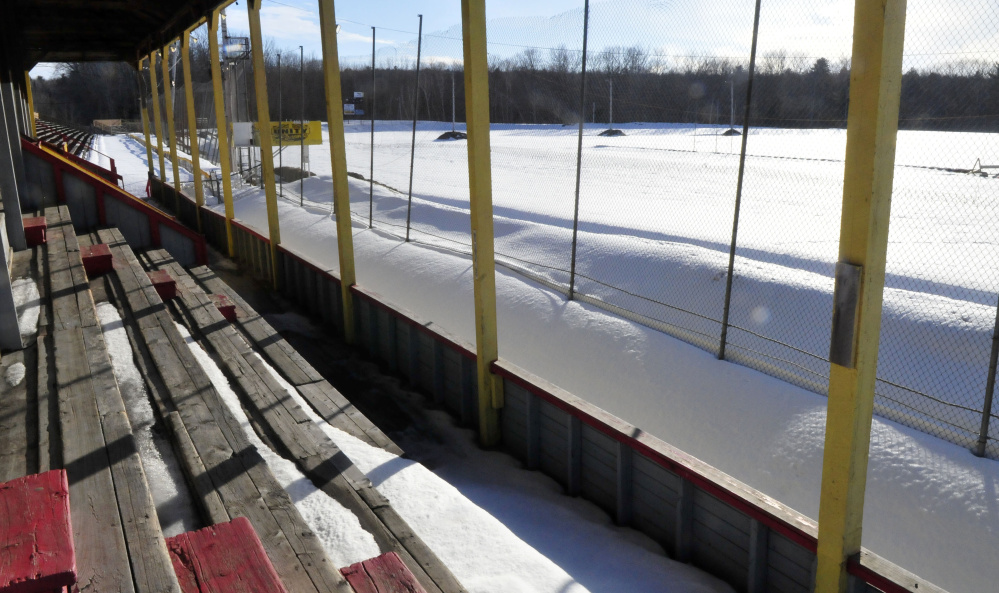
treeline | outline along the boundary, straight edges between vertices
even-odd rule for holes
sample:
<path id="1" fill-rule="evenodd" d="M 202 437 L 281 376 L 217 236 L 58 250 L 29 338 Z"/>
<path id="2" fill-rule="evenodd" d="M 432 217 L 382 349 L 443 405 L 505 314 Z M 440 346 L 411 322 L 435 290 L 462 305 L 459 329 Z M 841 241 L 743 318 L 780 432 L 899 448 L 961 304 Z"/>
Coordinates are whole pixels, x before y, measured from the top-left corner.
<path id="1" fill-rule="evenodd" d="M 705 57 L 670 60 L 635 47 L 618 47 L 588 55 L 586 91 L 580 106 L 580 52 L 559 48 L 544 51 L 529 49 L 507 58 L 490 61 L 490 97 L 492 122 L 524 124 L 574 124 L 582 117 L 589 122 L 662 122 L 742 125 L 748 79 L 747 65 L 734 60 Z M 751 122 L 755 127 L 824 128 L 845 126 L 848 107 L 849 67 L 848 61 L 808 60 L 779 51 L 760 56 L 754 77 Z M 901 128 L 999 132 L 999 63 L 960 62 L 921 71 L 911 69 L 902 76 Z M 148 92 L 148 82 L 126 64 L 66 64 L 56 79 L 35 82 L 36 107 L 43 117 L 83 125 L 95 119 L 137 119 L 140 88 Z M 305 119 L 327 119 L 321 59 L 307 56 L 300 68 L 298 51 L 284 51 L 279 72 L 276 48 L 265 49 L 271 118 L 299 119 L 304 109 Z M 354 92 L 364 93 L 364 98 L 355 102 L 366 118 L 405 120 L 413 119 L 416 87 L 414 63 L 381 62 L 375 70 L 374 101 L 370 67 L 351 65 L 342 70 L 343 103 L 355 103 Z M 464 121 L 464 79 L 459 65 L 439 62 L 421 65 L 417 116 L 422 120 L 451 121 L 453 91 L 455 119 Z M 203 88 L 211 80 L 206 43 L 192 45 L 192 79 Z M 226 71 L 233 81 L 229 88 L 242 88 L 250 114 L 254 113 L 252 76 L 245 62 Z M 177 63 L 175 75 L 179 99 L 182 81 L 181 66 Z M 199 116 L 209 117 L 208 109 L 200 101 Z"/>

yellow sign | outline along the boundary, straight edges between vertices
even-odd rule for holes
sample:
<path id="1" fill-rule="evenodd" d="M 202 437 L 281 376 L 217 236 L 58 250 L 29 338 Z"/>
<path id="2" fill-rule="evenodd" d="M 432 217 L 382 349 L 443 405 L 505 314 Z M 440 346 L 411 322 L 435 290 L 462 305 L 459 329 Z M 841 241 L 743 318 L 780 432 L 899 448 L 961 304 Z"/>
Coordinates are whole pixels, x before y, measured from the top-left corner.
<path id="1" fill-rule="evenodd" d="M 282 145 L 292 145 L 297 146 L 301 144 L 304 136 L 304 145 L 322 145 L 322 127 L 320 121 L 310 121 L 305 123 L 290 121 L 283 122 L 271 122 L 272 143 L 276 146 Z M 254 140 L 253 144 L 259 146 L 257 127 L 254 123 Z"/>

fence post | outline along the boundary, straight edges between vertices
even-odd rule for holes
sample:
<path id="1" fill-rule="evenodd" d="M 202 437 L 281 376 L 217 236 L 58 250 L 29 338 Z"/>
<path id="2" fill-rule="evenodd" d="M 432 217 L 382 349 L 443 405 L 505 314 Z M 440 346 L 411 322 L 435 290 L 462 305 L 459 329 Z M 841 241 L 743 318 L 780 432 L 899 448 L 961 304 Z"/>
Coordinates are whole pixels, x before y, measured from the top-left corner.
<path id="1" fill-rule="evenodd" d="M 142 121 L 146 152 L 147 156 L 148 174 L 150 180 L 154 175 L 154 165 L 150 135 L 150 129 L 148 113 L 149 107 L 145 98 L 146 90 L 142 76 L 142 63 L 149 58 L 143 58 L 139 60 L 139 66 L 138 70 L 141 89 L 140 94 L 140 112 Z"/>
<path id="2" fill-rule="evenodd" d="M 159 52 L 155 49 L 150 55 L 150 73 L 151 95 L 153 106 L 154 128 L 157 139 L 157 147 L 159 164 L 160 166 L 159 173 L 161 184 L 165 185 L 165 161 L 163 151 L 162 124 L 159 101 L 159 94 L 156 73 L 156 57 Z"/>
<path id="3" fill-rule="evenodd" d="M 232 225 L 234 216 L 231 175 L 231 158 L 222 82 L 222 75 L 218 43 L 218 38 L 221 8 L 212 11 L 209 23 L 209 45 L 214 105 L 217 134 L 217 145 L 220 167 L 225 215 L 225 223 L 229 258 L 234 258 L 236 254 Z"/>
<path id="4" fill-rule="evenodd" d="M 193 87 L 190 58 L 190 36 L 196 26 L 185 30 L 181 37 L 182 66 L 184 73 L 184 81 L 190 154 L 192 158 L 195 196 L 197 208 L 196 219 L 199 233 L 203 233 L 202 228 L 201 210 L 204 204 L 204 197 L 202 183 L 202 176 L 200 164 L 200 152 Z"/>
<path id="5" fill-rule="evenodd" d="M 416 79 L 414 95 L 414 106 L 410 169 L 406 227 L 406 241 L 409 242 L 410 238 L 412 199 L 413 178 L 414 174 L 415 152 L 415 146 L 419 105 L 419 88 L 420 66 L 422 43 L 422 25 L 423 15 L 419 13 L 418 48 L 416 67 Z"/>
<path id="6" fill-rule="evenodd" d="M 168 130 L 166 130 L 172 165 L 173 184 L 175 189 L 174 214 L 179 216 L 180 204 L 180 195 L 179 164 L 177 156 L 176 137 L 176 130 L 174 116 L 172 85 L 169 69 L 169 55 L 173 42 L 171 41 L 164 46 L 161 61 L 163 77 L 164 98 Z"/>
<path id="7" fill-rule="evenodd" d="M 718 357 L 719 361 L 725 359 L 730 313 L 731 299 L 734 275 L 734 268 L 744 175 L 750 121 L 752 97 L 752 89 L 754 80 L 761 6 L 761 0 L 756 0 L 754 22 L 746 95 L 740 157 L 737 181 L 737 188 L 734 209 L 734 214 L 724 301 L 722 325 Z"/>
<path id="8" fill-rule="evenodd" d="M 855 10 L 841 230 L 830 347 L 830 377 L 818 528 L 816 593 L 845 593 L 848 583 L 846 568 L 848 558 L 860 551 L 881 319 L 900 95 L 906 0 L 856 0 Z"/>
<path id="9" fill-rule="evenodd" d="M 491 372 L 491 364 L 498 359 L 497 322 L 489 122 L 489 99 L 486 33 L 485 0 L 462 0 L 463 46 L 464 52 L 470 200 L 476 330 L 479 434 L 482 446 L 496 446 L 500 441 L 498 410 L 503 406 L 502 380 Z"/>
<path id="10" fill-rule="evenodd" d="M 344 340 L 351 345 L 355 340 L 355 325 L 354 306 L 351 291 L 356 282 L 353 241 L 345 149 L 345 139 L 340 72 L 337 46 L 335 8 L 333 0 L 319 0 L 319 7 L 328 125 L 328 134 L 330 145 L 334 186 L 334 201 L 336 213 L 337 239 L 339 258 Z"/>
<path id="11" fill-rule="evenodd" d="M 568 299 L 572 300 L 574 296 L 575 277 L 576 273 L 577 247 L 579 212 L 581 177 L 581 157 L 584 121 L 586 79 L 586 66 L 588 35 L 589 0 L 584 1 L 584 21 L 580 92 L 579 99 L 579 120 L 578 131 L 574 212 L 571 248 L 570 278 L 569 285 Z"/>
<path id="12" fill-rule="evenodd" d="M 260 22 L 260 5 L 262 0 L 248 0 L 247 11 L 250 30 L 254 85 L 261 157 L 261 166 L 267 210 L 270 246 L 271 279 L 275 289 L 279 288 L 278 263 L 278 247 L 281 242 L 273 160 L 273 150 L 264 58 L 263 53 L 263 43 Z"/>
<path id="13" fill-rule="evenodd" d="M 984 457 L 986 452 L 990 423 L 995 385 L 997 366 L 997 362 L 999 362 L 999 304 L 997 304 L 997 313 L 993 333 L 985 396 L 983 406 L 982 419 L 978 441 L 976 447 L 973 451 L 976 456 L 980 457 Z"/>
<path id="14" fill-rule="evenodd" d="M 375 76 L 376 58 L 375 43 L 376 31 L 376 27 L 371 27 L 372 31 L 372 67 L 371 82 L 372 86 L 371 95 L 371 99 L 369 106 L 371 122 L 370 127 L 370 153 L 369 176 L 369 228 L 373 228 L 373 175 L 374 153 L 375 125 L 375 94 L 376 74 Z"/>

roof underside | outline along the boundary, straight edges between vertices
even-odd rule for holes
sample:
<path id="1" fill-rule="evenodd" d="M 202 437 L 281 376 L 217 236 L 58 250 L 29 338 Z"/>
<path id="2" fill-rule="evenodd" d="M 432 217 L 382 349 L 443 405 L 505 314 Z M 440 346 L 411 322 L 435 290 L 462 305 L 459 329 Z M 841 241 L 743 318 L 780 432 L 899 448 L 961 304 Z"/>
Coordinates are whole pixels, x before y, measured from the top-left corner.
<path id="1" fill-rule="evenodd" d="M 120 61 L 136 62 L 137 56 L 147 54 L 182 34 L 184 30 L 222 2 L 219 0 L 13 0 L 19 25 L 13 34 L 20 35 L 20 46 L 24 52 L 25 67 L 29 68 L 39 62 Z"/>

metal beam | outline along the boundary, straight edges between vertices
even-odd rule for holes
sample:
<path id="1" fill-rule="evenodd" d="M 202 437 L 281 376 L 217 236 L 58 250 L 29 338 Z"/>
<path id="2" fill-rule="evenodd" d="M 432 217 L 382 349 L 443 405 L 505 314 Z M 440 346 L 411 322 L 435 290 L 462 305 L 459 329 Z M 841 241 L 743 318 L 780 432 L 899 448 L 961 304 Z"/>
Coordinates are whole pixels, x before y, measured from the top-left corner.
<path id="1" fill-rule="evenodd" d="M 500 440 L 498 409 L 503 406 L 502 380 L 491 372 L 491 364 L 498 359 L 496 294 L 489 124 L 489 101 L 485 6 L 484 0 L 462 0 L 462 13 L 468 143 L 468 156 L 476 336 L 479 427 L 480 442 L 485 446 L 495 446 Z"/>
<path id="2" fill-rule="evenodd" d="M 172 177 L 175 190 L 175 214 L 179 214 L 180 187 L 179 168 L 176 143 L 176 130 L 173 103 L 173 81 L 171 80 L 169 62 L 171 53 L 170 48 L 173 43 L 172 41 L 164 45 L 161 61 L 161 65 L 163 76 L 164 100 L 168 127 L 167 138 L 169 145 L 172 167 Z"/>
<path id="3" fill-rule="evenodd" d="M 846 559 L 860 551 L 880 329 L 900 93 L 906 0 L 856 0 L 840 244 L 830 353 L 832 357 L 821 491 L 816 579 L 816 593 L 844 593 L 847 589 Z"/>
<path id="4" fill-rule="evenodd" d="M 334 185 L 333 189 L 340 271 L 344 339 L 349 344 L 355 341 L 355 322 L 351 287 L 356 284 L 353 241 L 345 151 L 345 140 L 340 73 L 337 48 L 334 0 L 319 0 L 319 6 L 328 127 Z"/>
<path id="5" fill-rule="evenodd" d="M 151 97 L 153 109 L 154 128 L 157 139 L 157 152 L 160 166 L 159 175 L 161 182 L 165 183 L 165 161 L 163 151 L 162 120 L 160 115 L 159 94 L 156 73 L 156 57 L 159 51 L 152 51 L 149 58 L 150 66 L 149 71 L 150 75 Z"/>
<path id="6" fill-rule="evenodd" d="M 36 123 L 32 87 L 30 76 L 30 72 L 26 70 L 24 74 L 25 76 L 25 86 L 27 99 L 28 119 L 30 133 L 33 138 L 37 138 Z"/>
<path id="7" fill-rule="evenodd" d="M 190 51 L 190 35 L 195 26 L 184 31 L 181 37 L 181 54 L 184 77 L 184 83 L 189 141 L 193 167 L 195 197 L 197 208 L 197 218 L 198 232 L 202 233 L 201 209 L 204 203 L 202 180 L 202 174 L 200 166 L 199 143 L 191 70 Z"/>
<path id="8" fill-rule="evenodd" d="M 270 241 L 272 282 L 274 287 L 278 288 L 279 276 L 277 250 L 281 242 L 273 160 L 273 149 L 271 137 L 271 130 L 262 37 L 260 22 L 260 0 L 248 0 L 247 10 L 250 32 L 251 56 L 252 56 L 258 133 L 261 155 L 261 167 L 263 175 Z"/>
<path id="9" fill-rule="evenodd" d="M 234 216 L 231 175 L 231 164 L 228 134 L 228 126 L 226 121 L 221 68 L 218 43 L 220 9 L 216 9 L 212 13 L 208 28 L 209 45 L 214 104 L 217 132 L 217 140 L 224 205 L 228 253 L 229 257 L 235 257 L 235 247 L 231 223 Z"/>

